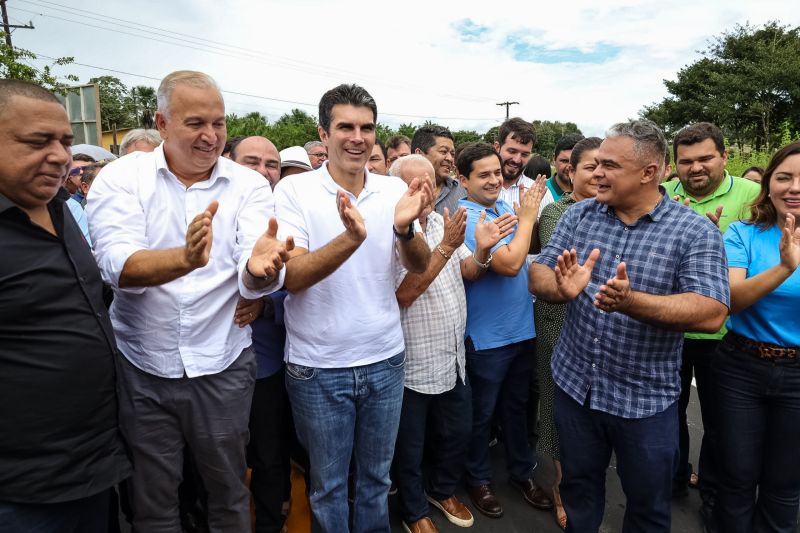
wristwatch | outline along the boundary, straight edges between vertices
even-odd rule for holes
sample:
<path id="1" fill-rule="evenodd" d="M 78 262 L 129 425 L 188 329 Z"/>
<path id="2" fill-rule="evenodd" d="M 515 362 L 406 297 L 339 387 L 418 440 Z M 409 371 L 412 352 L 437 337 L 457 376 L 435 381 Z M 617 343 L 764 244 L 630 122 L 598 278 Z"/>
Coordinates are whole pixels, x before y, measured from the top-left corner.
<path id="1" fill-rule="evenodd" d="M 409 241 L 413 239 L 415 234 L 413 222 L 409 224 L 409 228 L 407 233 L 399 233 L 393 223 L 393 232 L 396 237 L 401 240 Z"/>

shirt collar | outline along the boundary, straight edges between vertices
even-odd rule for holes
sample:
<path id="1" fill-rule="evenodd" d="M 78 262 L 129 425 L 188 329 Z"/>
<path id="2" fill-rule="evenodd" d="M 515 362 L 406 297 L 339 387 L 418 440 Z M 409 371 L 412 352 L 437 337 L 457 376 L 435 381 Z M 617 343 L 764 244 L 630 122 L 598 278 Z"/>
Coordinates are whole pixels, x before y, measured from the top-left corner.
<path id="1" fill-rule="evenodd" d="M 671 198 L 667 195 L 666 189 L 661 185 L 659 185 L 659 191 L 661 195 L 661 199 L 654 208 L 650 212 L 643 215 L 639 220 L 642 218 L 647 217 L 652 221 L 657 222 L 662 218 L 669 208 L 670 206 L 668 202 L 672 202 Z M 607 213 L 616 217 L 616 215 L 612 207 L 607 204 L 598 203 L 599 207 L 598 210 L 602 213 Z"/>
<path id="2" fill-rule="evenodd" d="M 193 184 L 192 187 L 206 189 L 212 187 L 218 179 L 222 178 L 230 181 L 234 169 L 233 168 L 234 163 L 230 160 L 219 156 L 208 179 Z M 155 157 L 157 174 L 165 176 L 175 176 L 167 164 L 164 153 L 164 141 L 153 151 Z"/>
<path id="3" fill-rule="evenodd" d="M 330 193 L 334 195 L 338 193 L 339 190 L 346 190 L 336 183 L 330 174 L 328 168 L 328 161 L 326 160 L 318 169 L 310 172 L 317 172 L 321 174 L 322 182 L 325 189 Z M 365 166 L 364 170 L 365 180 L 362 195 L 370 194 L 379 191 L 380 184 L 379 179 L 391 179 L 386 176 L 382 176 L 370 173 Z"/>
<path id="4" fill-rule="evenodd" d="M 16 204 L 15 204 L 1 193 L 0 194 L 0 213 L 2 213 L 11 208 L 17 207 Z"/>
<path id="5" fill-rule="evenodd" d="M 693 203 L 702 204 L 724 195 L 731 191 L 733 185 L 733 178 L 726 169 L 724 172 L 724 177 L 720 184 L 714 192 L 698 201 L 693 197 L 687 195 L 682 183 L 679 182 L 674 191 L 676 195 L 679 195 L 683 198 L 688 198 L 692 204 Z"/>
<path id="6" fill-rule="evenodd" d="M 548 181 L 552 187 L 552 188 L 557 194 L 560 197 L 564 195 L 564 191 L 560 186 L 558 183 L 557 178 L 557 174 L 554 173 L 548 180 Z"/>

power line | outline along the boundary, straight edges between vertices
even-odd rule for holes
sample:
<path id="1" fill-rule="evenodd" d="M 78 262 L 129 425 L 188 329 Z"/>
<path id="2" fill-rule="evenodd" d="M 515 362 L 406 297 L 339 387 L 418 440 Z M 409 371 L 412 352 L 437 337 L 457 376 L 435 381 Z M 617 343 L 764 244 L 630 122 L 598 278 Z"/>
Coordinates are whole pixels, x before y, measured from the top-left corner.
<path id="1" fill-rule="evenodd" d="M 318 104 L 271 97 L 240 92 L 227 90 L 221 90 L 222 93 L 253 98 L 297 105 L 308 106 L 313 108 L 317 108 Z M 483 121 L 497 121 L 493 118 L 444 117 L 440 116 L 419 115 L 382 112 L 381 115 L 397 117 L 446 120 Z M 160 82 L 161 78 L 93 65 L 77 62 L 72 62 L 71 64 L 104 71 L 147 79 Z M 55 60 L 56 58 L 43 54 L 32 52 L 39 57 L 51 60 Z"/>
<path id="2" fill-rule="evenodd" d="M 83 20 L 74 20 L 51 14 L 46 14 L 19 8 L 20 10 L 63 21 L 103 30 L 146 39 L 232 58 L 246 59 L 264 64 L 273 65 L 317 76 L 339 79 L 353 76 L 403 90 L 428 90 L 428 88 L 396 83 L 385 79 L 341 69 L 334 68 L 329 65 L 322 65 L 264 53 L 265 52 L 228 44 L 162 28 L 152 27 L 144 28 L 137 22 L 105 15 L 92 11 L 73 7 L 46 0 L 18 0 L 31 5 L 63 12 L 103 23 L 122 27 L 137 33 L 91 24 Z M 446 94 L 438 93 L 439 96 L 477 102 L 486 102 L 492 99 L 481 96 Z"/>

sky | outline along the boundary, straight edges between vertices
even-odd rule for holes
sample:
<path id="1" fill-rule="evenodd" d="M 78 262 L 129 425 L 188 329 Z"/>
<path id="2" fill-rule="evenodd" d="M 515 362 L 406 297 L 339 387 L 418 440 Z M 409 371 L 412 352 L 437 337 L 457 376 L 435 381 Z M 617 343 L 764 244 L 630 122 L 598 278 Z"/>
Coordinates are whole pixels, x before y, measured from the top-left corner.
<path id="1" fill-rule="evenodd" d="M 31 20 L 36 29 L 13 31 L 14 45 L 39 54 L 38 67 L 56 57 L 73 56 L 76 64 L 55 68 L 56 75 L 77 74 L 83 83 L 93 76 L 114 75 L 128 85 L 157 85 L 162 76 L 179 69 L 201 70 L 214 77 L 223 90 L 227 112 L 242 115 L 256 110 L 272 121 L 296 107 L 316 116 L 320 95 L 342 82 L 364 85 L 378 103 L 378 121 L 392 127 L 431 120 L 455 130 L 474 130 L 482 133 L 505 119 L 505 107 L 495 104 L 512 100 L 511 115 L 531 120 L 574 121 L 585 135 L 601 135 L 611 124 L 636 117 L 642 108 L 668 96 L 662 80 L 673 79 L 681 68 L 697 60 L 713 38 L 741 24 L 759 25 L 774 19 L 789 26 L 800 26 L 800 12 L 790 0 L 697 0 L 691 1 L 575 0 L 552 2 L 408 0 L 404 2 L 214 0 L 72 0 L 7 0 L 11 23 L 24 24 Z"/>

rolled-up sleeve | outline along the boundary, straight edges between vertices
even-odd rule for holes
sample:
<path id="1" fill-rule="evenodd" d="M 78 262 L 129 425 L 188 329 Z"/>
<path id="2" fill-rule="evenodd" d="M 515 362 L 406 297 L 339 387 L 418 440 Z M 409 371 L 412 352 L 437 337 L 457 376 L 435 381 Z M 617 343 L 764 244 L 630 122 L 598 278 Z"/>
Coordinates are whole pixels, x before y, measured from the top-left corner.
<path id="1" fill-rule="evenodd" d="M 120 288 L 119 280 L 125 264 L 130 256 L 136 252 L 148 248 L 146 225 L 146 217 L 136 191 L 136 181 L 126 174 L 126 170 L 130 168 L 120 162 L 104 167 L 95 179 L 87 199 L 86 211 L 89 223 L 89 231 L 94 247 L 93 251 L 104 281 L 115 289 L 135 293 L 143 293 L 147 288 Z"/>
<path id="2" fill-rule="evenodd" d="M 253 247 L 260 236 L 267 231 L 269 219 L 275 215 L 275 204 L 273 194 L 265 179 L 263 186 L 259 186 L 249 194 L 237 216 L 237 226 L 236 245 L 234 251 L 234 258 L 238 266 L 238 285 L 241 296 L 248 299 L 254 299 L 262 297 L 274 292 L 282 287 L 285 276 L 285 269 L 280 270 L 276 279 L 263 289 L 257 290 L 249 289 L 244 283 L 244 275 L 248 261 L 252 254 Z"/>

